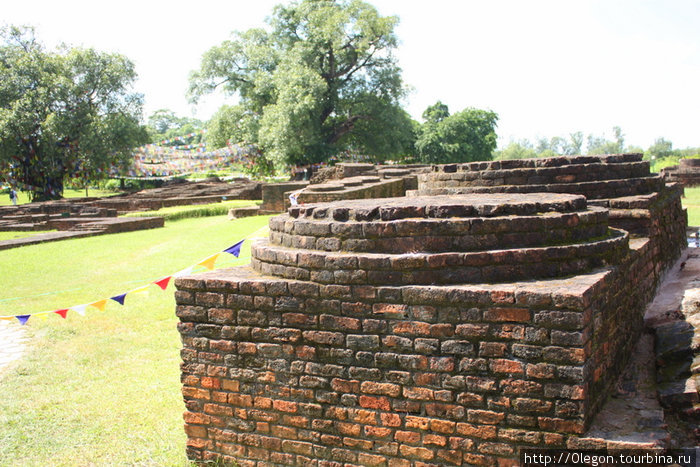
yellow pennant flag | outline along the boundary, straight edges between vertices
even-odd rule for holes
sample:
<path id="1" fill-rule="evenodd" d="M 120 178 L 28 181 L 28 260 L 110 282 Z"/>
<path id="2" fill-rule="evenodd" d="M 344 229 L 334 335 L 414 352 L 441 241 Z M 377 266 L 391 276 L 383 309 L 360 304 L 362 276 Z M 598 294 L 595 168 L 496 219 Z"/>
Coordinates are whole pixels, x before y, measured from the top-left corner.
<path id="1" fill-rule="evenodd" d="M 2 316 L 1 318 L 0 316 L 0 320 L 3 320 L 10 321 L 14 319 L 13 317 L 6 316 Z"/>
<path id="2" fill-rule="evenodd" d="M 196 264 L 202 266 L 203 266 L 210 270 L 212 270 L 216 261 L 220 255 L 220 253 L 218 253 Z"/>
<path id="3" fill-rule="evenodd" d="M 148 285 L 142 286 L 138 288 L 132 290 L 127 293 L 131 294 L 135 293 L 144 294 L 148 294 L 148 289 L 150 285 L 149 283 Z"/>
<path id="4" fill-rule="evenodd" d="M 103 299 L 96 302 L 90 304 L 88 305 L 96 308 L 101 311 L 104 311 L 106 306 L 107 300 L 105 299 Z"/>

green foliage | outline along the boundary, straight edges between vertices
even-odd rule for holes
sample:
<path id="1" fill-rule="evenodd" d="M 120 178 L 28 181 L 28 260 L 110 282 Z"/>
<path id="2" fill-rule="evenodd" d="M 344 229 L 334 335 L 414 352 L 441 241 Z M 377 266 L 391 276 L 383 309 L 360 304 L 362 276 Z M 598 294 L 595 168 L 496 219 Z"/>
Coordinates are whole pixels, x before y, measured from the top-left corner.
<path id="1" fill-rule="evenodd" d="M 527 140 L 520 141 L 511 141 L 504 149 L 495 152 L 494 158 L 499 160 L 506 159 L 518 159 L 533 158 L 538 156 L 538 154 L 532 146 L 532 144 Z"/>
<path id="2" fill-rule="evenodd" d="M 616 125 L 613 129 L 614 140 L 610 141 L 601 136 L 589 135 L 587 141 L 587 153 L 592 155 L 599 154 L 616 154 L 623 153 L 625 149 L 624 142 L 624 136 L 620 127 Z"/>
<path id="3" fill-rule="evenodd" d="M 410 148 L 411 132 L 403 125 L 408 119 L 397 103 L 404 93 L 399 69 L 392 54 L 397 42 L 393 32 L 398 20 L 394 17 L 381 17 L 372 6 L 359 0 L 303 0 L 284 6 L 277 6 L 268 20 L 269 29 L 255 29 L 234 33 L 233 37 L 205 53 L 199 70 L 191 74 L 190 95 L 194 100 L 218 87 L 239 97 L 240 107 L 222 109 L 209 128 L 217 131 L 210 141 L 220 144 L 227 140 L 241 140 L 259 145 L 266 155 L 280 165 L 298 165 L 323 161 L 333 154 L 351 148 L 363 153 L 381 156 L 397 154 Z"/>
<path id="4" fill-rule="evenodd" d="M 179 117 L 172 111 L 168 109 L 159 109 L 148 117 L 147 127 L 149 135 L 150 142 L 155 143 L 161 142 L 165 140 L 173 140 L 163 145 L 169 146 L 173 146 L 193 144 L 199 144 L 202 140 L 202 135 L 200 131 L 204 128 L 203 122 L 195 118 L 183 117 Z M 190 137 L 183 136 L 195 133 L 195 135 Z M 180 137 L 176 139 L 173 138 Z"/>
<path id="5" fill-rule="evenodd" d="M 133 63 L 122 55 L 99 52 L 92 49 L 66 48 L 53 52 L 46 51 L 34 37 L 33 30 L 28 28 L 7 27 L 0 32 L 4 42 L 0 48 L 0 163 L 12 182 L 31 186 L 31 196 L 34 201 L 60 198 L 66 176 L 79 176 L 86 183 L 103 178 L 111 166 L 126 167 L 130 162 L 130 149 L 147 140 L 146 130 L 139 124 L 143 97 L 128 90 L 136 77 Z"/>
<path id="6" fill-rule="evenodd" d="M 426 110 L 423 115 L 426 121 L 420 128 L 415 145 L 420 160 L 424 163 L 441 163 L 466 162 L 491 159 L 497 143 L 497 138 L 495 129 L 498 118 L 497 114 L 491 111 L 469 108 L 450 116 L 447 106 L 439 102 Z"/>

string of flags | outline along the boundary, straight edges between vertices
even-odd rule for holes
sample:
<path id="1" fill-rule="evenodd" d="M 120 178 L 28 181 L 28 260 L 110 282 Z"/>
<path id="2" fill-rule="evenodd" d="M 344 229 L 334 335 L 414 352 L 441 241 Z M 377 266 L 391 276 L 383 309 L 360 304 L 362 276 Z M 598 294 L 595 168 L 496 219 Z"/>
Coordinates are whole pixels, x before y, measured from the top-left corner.
<path id="1" fill-rule="evenodd" d="M 93 308 L 100 311 L 105 311 L 107 304 L 111 301 L 115 302 L 122 306 L 125 305 L 126 297 L 133 294 L 144 293 L 153 285 L 157 286 L 164 291 L 168 286 L 172 278 L 191 274 L 195 267 L 202 266 L 209 270 L 213 269 L 218 258 L 224 253 L 230 254 L 235 257 L 239 257 L 242 245 L 246 239 L 243 239 L 222 251 L 208 257 L 191 266 L 177 272 L 123 293 L 89 303 L 71 306 L 71 307 L 48 311 L 27 314 L 4 316 L 0 316 L 0 320 L 10 321 L 16 319 L 21 325 L 25 325 L 31 317 L 46 317 L 53 314 L 57 315 L 65 319 L 70 311 L 77 313 L 83 317 L 89 308 Z"/>

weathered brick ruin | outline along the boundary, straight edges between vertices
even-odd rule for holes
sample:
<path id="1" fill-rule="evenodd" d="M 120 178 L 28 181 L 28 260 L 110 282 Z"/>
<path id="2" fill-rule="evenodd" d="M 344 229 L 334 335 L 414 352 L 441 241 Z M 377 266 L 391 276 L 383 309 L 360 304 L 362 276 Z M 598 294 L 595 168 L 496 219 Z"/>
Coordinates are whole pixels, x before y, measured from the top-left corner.
<path id="1" fill-rule="evenodd" d="M 661 169 L 660 174 L 667 182 L 678 182 L 684 187 L 692 187 L 700 185 L 700 159 L 691 158 L 689 159 L 680 159 L 678 166 L 672 166 Z"/>
<path id="2" fill-rule="evenodd" d="M 644 306 L 652 297 L 660 273 L 680 251 L 685 220 L 676 189 L 664 186 L 635 155 L 591 158 L 561 158 L 519 162 L 510 168 L 490 162 L 473 166 L 440 166 L 421 179 L 419 189 L 411 197 L 346 201 L 297 206 L 270 221 L 270 238 L 254 243 L 252 265 L 177 279 L 176 301 L 183 344 L 182 374 L 188 458 L 198 461 L 218 460 L 246 466 L 279 465 L 388 465 L 514 465 L 521 447 L 586 447 L 580 439 L 617 380 L 642 329 Z M 543 186 L 555 179 L 577 194 L 539 193 L 527 184 Z M 612 226 L 620 221 L 628 224 L 636 235 Z M 466 179 L 491 182 L 463 184 Z"/>

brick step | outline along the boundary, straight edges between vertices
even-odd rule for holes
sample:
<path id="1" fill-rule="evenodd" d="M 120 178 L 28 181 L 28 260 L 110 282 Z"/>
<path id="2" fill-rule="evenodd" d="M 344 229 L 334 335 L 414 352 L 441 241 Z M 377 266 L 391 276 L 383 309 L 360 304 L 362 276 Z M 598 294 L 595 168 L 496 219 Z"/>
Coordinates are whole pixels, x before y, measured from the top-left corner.
<path id="1" fill-rule="evenodd" d="M 604 208 L 591 208 L 587 211 L 564 213 L 549 213 L 537 215 L 438 219 L 434 218 L 420 219 L 412 218 L 381 222 L 362 222 L 354 221 L 340 222 L 302 218 L 291 222 L 292 217 L 284 215 L 270 219 L 270 243 L 282 246 L 332 251 L 359 251 L 383 253 L 479 251 L 576 243 L 607 235 L 608 215 Z"/>
<path id="2" fill-rule="evenodd" d="M 430 187 L 434 188 L 468 186 L 525 185 L 523 184 L 536 185 L 559 183 L 574 183 L 644 177 L 650 175 L 650 167 L 648 161 L 616 164 L 599 163 L 589 164 L 575 164 L 558 167 L 498 169 L 476 170 L 458 170 L 454 172 L 432 172 L 418 175 L 419 187 Z"/>
<path id="3" fill-rule="evenodd" d="M 600 199 L 617 198 L 651 193 L 662 190 L 664 186 L 664 180 L 659 176 L 651 176 L 617 180 L 609 180 L 575 183 L 558 183 L 538 185 L 508 185 L 434 188 L 420 188 L 416 190 L 407 191 L 407 196 L 427 196 L 481 193 L 532 193 L 536 192 L 547 193 L 569 193 L 582 195 L 589 199 Z"/>
<path id="4" fill-rule="evenodd" d="M 465 170 L 469 171 L 480 170 L 499 170 L 504 169 L 527 168 L 562 167 L 571 165 L 594 164 L 598 163 L 613 164 L 617 164 L 632 163 L 642 161 L 643 154 L 639 153 L 627 153 L 623 154 L 595 155 L 581 155 L 561 157 L 543 158 L 518 159 L 494 161 L 483 161 L 460 164 L 453 164 L 433 166 L 433 171 L 454 172 L 458 170 Z"/>
<path id="5" fill-rule="evenodd" d="M 426 253 L 392 254 L 364 253 L 332 253 L 315 250 L 301 251 L 297 248 L 287 248 L 270 244 L 268 240 L 260 240 L 252 246 L 252 267 L 261 273 L 290 279 L 307 280 L 328 284 L 434 284 L 483 283 L 544 278 L 561 277 L 583 273 L 618 261 L 628 253 L 628 234 L 624 231 L 612 229 L 610 237 L 597 241 L 561 246 L 461 253 L 448 252 L 435 254 Z"/>

